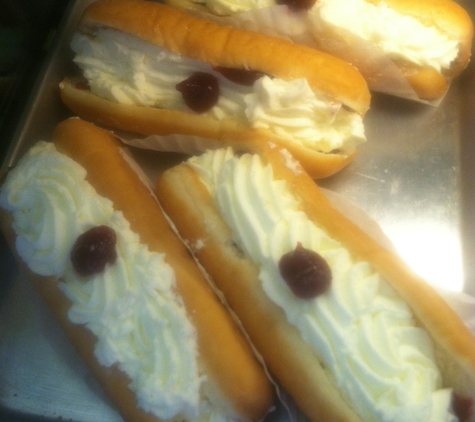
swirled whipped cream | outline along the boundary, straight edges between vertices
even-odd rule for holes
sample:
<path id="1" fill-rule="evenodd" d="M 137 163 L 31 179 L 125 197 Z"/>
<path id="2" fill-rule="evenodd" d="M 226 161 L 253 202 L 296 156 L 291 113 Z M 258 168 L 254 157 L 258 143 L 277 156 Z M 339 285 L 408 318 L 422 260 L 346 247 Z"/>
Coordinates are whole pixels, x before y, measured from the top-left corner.
<path id="1" fill-rule="evenodd" d="M 61 280 L 59 286 L 72 303 L 68 316 L 73 323 L 84 325 L 96 335 L 95 355 L 101 365 L 108 367 L 116 364 L 131 380 L 129 387 L 135 392 L 140 407 L 164 420 L 170 418 L 225 421 L 225 417 L 205 399 L 200 399 L 200 390 L 204 381 L 197 364 L 198 349 L 195 330 L 187 315 L 185 307 L 176 292 L 174 271 L 165 261 L 164 254 L 150 252 L 133 231 L 121 212 L 115 211 L 110 200 L 99 195 L 85 179 L 86 170 L 68 157 L 58 152 L 52 143 L 38 142 L 9 174 L 0 192 L 0 206 L 11 212 L 14 218 L 13 227 L 17 235 L 16 247 L 21 257 L 33 272 L 46 276 L 55 276 Z M 92 227 L 105 224 L 115 231 L 117 238 L 115 263 L 107 265 L 103 272 L 82 278 L 74 271 L 70 258 L 70 252 L 78 236 Z"/>
<path id="2" fill-rule="evenodd" d="M 400 14 L 392 9 L 382 0 L 376 4 L 362 0 L 319 0 L 310 11 L 325 22 L 346 30 L 378 46 L 393 59 L 403 59 L 421 66 L 429 66 L 439 71 L 450 68 L 451 62 L 458 56 L 459 41 L 450 38 L 435 27 L 427 27 L 414 18 Z"/>
<path id="3" fill-rule="evenodd" d="M 205 72 L 213 75 L 219 80 L 220 94 L 217 104 L 204 114 L 219 120 L 232 119 L 255 128 L 266 128 L 293 142 L 302 143 L 321 152 L 342 151 L 348 150 L 365 140 L 364 128 L 361 116 L 344 108 L 340 103 L 336 103 L 315 93 L 304 79 L 289 81 L 264 76 L 256 81 L 253 86 L 245 86 L 232 82 L 214 70 L 211 65 L 172 53 L 125 33 L 111 29 L 99 29 L 92 35 L 78 33 L 74 35 L 71 46 L 76 54 L 74 61 L 81 67 L 93 93 L 99 96 L 116 102 L 191 112 L 183 99 L 181 93 L 174 87 L 196 72 Z"/>
<path id="4" fill-rule="evenodd" d="M 441 375 L 435 361 L 433 345 L 427 333 L 416 325 L 411 311 L 407 305 L 369 263 L 360 261 L 350 254 L 341 244 L 330 237 L 299 209 L 299 203 L 283 180 L 274 180 L 272 168 L 256 155 L 237 156 L 229 149 L 222 149 L 188 160 L 189 165 L 197 171 L 210 192 L 220 213 L 232 230 L 234 242 L 260 267 L 259 277 L 264 290 L 271 300 L 284 310 L 289 322 L 298 328 L 304 341 L 310 345 L 323 363 L 330 377 L 359 416 L 366 422 L 457 421 L 450 411 L 451 390 L 442 388 Z M 328 292 L 311 300 L 303 300 L 296 297 L 281 276 L 278 266 L 281 256 L 295 249 L 298 242 L 321 255 L 331 267 L 333 280 Z"/>
<path id="5" fill-rule="evenodd" d="M 439 71 L 449 68 L 451 63 L 458 55 L 459 41 L 450 38 L 436 27 L 428 27 L 412 17 L 406 16 L 389 8 L 384 1 L 376 2 L 361 0 L 317 0 L 315 4 L 310 10 L 310 18 L 315 21 L 314 27 L 319 27 L 323 24 L 339 28 L 367 41 L 378 47 L 392 59 L 403 59 L 418 65 L 432 67 Z M 196 3 L 204 4 L 218 15 L 233 15 L 278 4 L 275 0 L 190 0 Z"/>

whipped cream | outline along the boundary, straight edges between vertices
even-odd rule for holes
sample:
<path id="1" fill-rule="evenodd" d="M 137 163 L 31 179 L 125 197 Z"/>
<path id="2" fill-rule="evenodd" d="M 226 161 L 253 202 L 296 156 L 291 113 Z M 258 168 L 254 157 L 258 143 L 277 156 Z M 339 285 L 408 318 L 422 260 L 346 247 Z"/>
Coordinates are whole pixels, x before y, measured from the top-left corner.
<path id="1" fill-rule="evenodd" d="M 315 4 L 310 10 L 310 22 L 316 29 L 329 24 L 341 31 L 352 34 L 369 42 L 379 48 L 392 59 L 402 59 L 423 66 L 428 66 L 440 71 L 449 68 L 451 63 L 458 55 L 459 44 L 458 40 L 451 39 L 436 27 L 427 27 L 414 18 L 402 14 L 393 10 L 383 1 L 377 3 L 363 0 L 317 0 Z M 249 11 L 274 6 L 278 3 L 274 0 L 190 0 L 195 3 L 204 4 L 218 15 L 234 15 Z"/>
<path id="2" fill-rule="evenodd" d="M 303 143 L 309 147 L 321 152 L 328 152 L 336 150 L 345 151 L 366 140 L 361 116 L 345 109 L 341 104 L 333 102 L 313 92 L 305 79 L 289 81 L 264 76 L 256 81 L 253 86 L 244 86 L 231 82 L 218 72 L 214 71 L 211 65 L 175 54 L 143 41 L 134 36 L 111 29 L 100 29 L 92 36 L 80 33 L 74 35 L 71 45 L 76 54 L 74 61 L 81 67 L 91 89 L 96 95 L 116 102 L 191 112 L 183 100 L 182 96 L 175 86 L 196 72 L 206 72 L 212 74 L 218 79 L 221 92 L 217 104 L 204 114 L 219 120 L 232 119 L 255 128 L 265 128 L 292 142 Z"/>
<path id="3" fill-rule="evenodd" d="M 283 180 L 274 180 L 272 168 L 256 155 L 235 156 L 230 149 L 221 149 L 190 159 L 188 164 L 197 171 L 214 198 L 215 203 L 222 216 L 232 230 L 234 242 L 260 267 L 259 278 L 268 297 L 284 310 L 289 322 L 298 328 L 304 341 L 310 345 L 323 363 L 329 375 L 351 406 L 365 422 L 452 421 L 458 420 L 450 413 L 451 390 L 442 387 L 441 375 L 435 361 L 433 344 L 427 333 L 416 325 L 411 311 L 407 305 L 369 263 L 357 260 L 339 243 L 318 227 L 299 208 L 299 204 Z M 321 255 L 331 267 L 333 279 L 331 288 L 328 292 L 312 300 L 302 300 L 295 296 L 280 275 L 278 263 L 283 255 L 295 249 L 298 242 Z"/>
<path id="4" fill-rule="evenodd" d="M 286 81 L 264 77 L 258 80 L 254 86 L 254 93 L 248 95 L 244 98 L 247 105 L 246 113 L 255 128 L 270 130 L 282 138 L 295 140 L 309 148 L 327 153 L 337 150 L 348 150 L 365 141 L 364 127 L 361 116 L 342 107 L 340 103 L 333 103 L 317 96 L 312 90 L 305 79 L 299 79 L 292 81 Z M 346 139 L 344 145 L 340 144 L 342 139 Z"/>
<path id="5" fill-rule="evenodd" d="M 414 18 L 400 14 L 392 9 L 382 0 L 376 4 L 362 0 L 319 0 L 311 10 L 311 12 L 327 23 L 337 26 L 379 46 L 391 59 L 403 59 L 421 66 L 428 66 L 440 71 L 449 68 L 451 63 L 458 55 L 459 42 L 450 38 L 435 27 L 427 27 Z"/>
<path id="6" fill-rule="evenodd" d="M 224 416 L 206 400 L 199 399 L 204 380 L 198 369 L 196 332 L 176 291 L 175 272 L 165 261 L 165 255 L 148 251 L 121 212 L 114 210 L 111 200 L 97 194 L 93 187 L 85 180 L 86 170 L 68 157 L 56 151 L 54 144 L 39 141 L 20 161 L 17 167 L 10 172 L 0 192 L 0 206 L 11 212 L 14 218 L 13 227 L 17 235 L 16 246 L 19 254 L 32 271 L 41 275 L 57 277 L 61 280 L 59 286 L 72 303 L 68 316 L 73 323 L 84 325 L 96 335 L 95 355 L 101 365 L 108 367 L 116 364 L 131 380 L 129 387 L 136 395 L 140 407 L 163 420 L 173 418 L 193 420 L 226 420 Z M 69 256 L 73 245 L 80 234 L 97 225 L 107 225 L 115 231 L 117 238 L 116 250 L 118 257 L 114 264 L 109 264 L 104 271 L 89 277 L 80 277 L 73 268 Z"/>
<path id="7" fill-rule="evenodd" d="M 276 4 L 275 0 L 192 0 L 192 2 L 205 5 L 212 10 L 215 14 L 220 15 L 231 15 L 244 12 L 249 10 L 268 7 L 272 6 Z"/>

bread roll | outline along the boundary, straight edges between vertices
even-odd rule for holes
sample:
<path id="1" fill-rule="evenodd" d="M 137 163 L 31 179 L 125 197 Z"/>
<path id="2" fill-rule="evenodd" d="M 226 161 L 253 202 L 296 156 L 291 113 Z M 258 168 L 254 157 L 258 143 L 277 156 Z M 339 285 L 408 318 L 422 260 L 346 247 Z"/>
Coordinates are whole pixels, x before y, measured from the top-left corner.
<path id="1" fill-rule="evenodd" d="M 38 142 L 8 175 L 0 191 L 0 201 L 2 228 L 42 296 L 78 352 L 126 421 L 193 420 L 227 420 L 260 421 L 272 407 L 273 393 L 269 380 L 254 356 L 250 346 L 210 287 L 187 250 L 171 229 L 151 191 L 131 167 L 118 142 L 111 134 L 79 119 L 70 119 L 59 124 L 54 132 L 54 143 Z"/>
<path id="2" fill-rule="evenodd" d="M 76 54 L 75 60 L 87 80 L 86 84 L 66 79 L 59 87 L 63 101 L 76 115 L 103 125 L 145 135 L 167 135 L 171 133 L 194 135 L 220 140 L 227 134 L 250 128 L 271 132 L 280 137 L 290 151 L 305 149 L 313 164 L 308 170 L 316 177 L 325 177 L 338 171 L 353 159 L 356 145 L 365 141 L 363 118 L 369 107 L 370 95 L 365 81 L 356 69 L 342 60 L 321 52 L 272 37 L 218 25 L 155 2 L 123 0 L 103 0 L 92 4 L 84 13 L 71 45 Z M 320 162 L 329 160 L 334 164 L 325 171 L 319 170 Z M 236 81 L 236 74 L 245 80 Z"/>
<path id="3" fill-rule="evenodd" d="M 271 371 L 293 397 L 304 413 L 313 421 L 475 421 L 475 339 L 464 324 L 435 291 L 415 274 L 392 252 L 384 248 L 333 208 L 314 182 L 288 153 L 274 144 L 241 135 L 232 149 L 210 151 L 164 172 L 157 182 L 157 195 L 165 211 L 224 294 Z M 296 280 L 287 274 L 289 260 L 283 256 L 290 256 L 290 274 L 302 274 Z M 304 278 L 307 269 L 312 277 Z"/>
<path id="4" fill-rule="evenodd" d="M 213 15 L 232 17 L 217 19 L 217 22 L 250 28 L 257 31 L 289 38 L 293 40 L 333 54 L 354 64 L 365 77 L 371 90 L 386 92 L 395 95 L 430 101 L 440 99 L 445 93 L 451 80 L 460 74 L 469 61 L 473 34 L 473 24 L 469 15 L 458 3 L 452 0 L 282 0 L 166 0 L 169 4 L 196 12 L 213 20 Z M 404 90 L 404 80 L 410 85 Z M 285 7 L 277 5 L 288 5 L 290 12 Z M 286 20 L 289 14 L 292 20 Z"/>

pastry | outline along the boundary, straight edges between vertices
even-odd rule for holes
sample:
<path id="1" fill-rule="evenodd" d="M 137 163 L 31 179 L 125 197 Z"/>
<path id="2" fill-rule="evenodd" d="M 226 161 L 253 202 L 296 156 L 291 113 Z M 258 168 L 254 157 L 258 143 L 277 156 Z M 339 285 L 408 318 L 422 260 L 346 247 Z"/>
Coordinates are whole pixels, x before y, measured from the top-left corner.
<path id="1" fill-rule="evenodd" d="M 132 422 L 200 420 L 260 421 L 272 407 L 273 387 L 247 341 L 169 224 L 151 191 L 143 182 L 114 136 L 90 123 L 74 118 L 59 123 L 54 134 L 54 142 L 39 141 L 8 174 L 0 190 L 1 225 L 5 234 L 44 300 L 56 317 L 67 336 L 125 420 Z"/>
<path id="2" fill-rule="evenodd" d="M 163 208 L 202 265 L 206 268 L 238 317 L 272 373 L 292 396 L 303 412 L 313 421 L 475 421 L 475 339 L 465 325 L 433 288 L 413 273 L 399 257 L 381 245 L 334 208 L 300 165 L 289 154 L 271 141 L 255 140 L 252 134 L 241 134 L 234 142 L 233 148 L 208 151 L 164 172 L 158 180 L 156 192 Z"/>
<path id="3" fill-rule="evenodd" d="M 67 78 L 60 85 L 61 98 L 74 114 L 107 127 L 145 135 L 164 135 L 173 134 L 194 135 L 221 141 L 228 134 L 251 128 L 273 133 L 296 156 L 305 154 L 312 163 L 308 170 L 314 178 L 325 177 L 337 172 L 353 159 L 356 146 L 365 140 L 363 118 L 369 107 L 370 96 L 365 80 L 355 68 L 342 60 L 321 52 L 272 37 L 219 25 L 189 15 L 174 8 L 156 2 L 125 0 L 104 0 L 94 3 L 85 10 L 71 45 L 85 81 Z"/>

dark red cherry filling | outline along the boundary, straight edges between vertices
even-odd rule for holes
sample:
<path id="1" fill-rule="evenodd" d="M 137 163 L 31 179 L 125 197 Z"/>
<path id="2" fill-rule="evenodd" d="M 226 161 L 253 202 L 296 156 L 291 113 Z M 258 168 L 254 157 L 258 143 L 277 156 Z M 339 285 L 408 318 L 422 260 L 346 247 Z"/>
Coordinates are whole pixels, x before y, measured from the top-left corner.
<path id="1" fill-rule="evenodd" d="M 76 89 L 85 91 L 90 89 L 90 88 L 89 84 L 87 80 L 82 80 L 75 83 L 75 87 Z"/>
<path id="2" fill-rule="evenodd" d="M 468 422 L 471 417 L 473 412 L 475 412 L 475 404 L 473 399 L 469 397 L 464 397 L 457 394 L 453 394 L 452 403 L 453 412 L 457 417 L 460 422 Z"/>
<path id="3" fill-rule="evenodd" d="M 117 260 L 116 245 L 116 234 L 113 229 L 104 225 L 93 227 L 79 236 L 73 246 L 70 257 L 73 267 L 78 274 L 82 276 L 90 276 L 94 274 L 103 272 L 107 264 L 112 264 Z"/>
<path id="4" fill-rule="evenodd" d="M 245 86 L 252 86 L 256 80 L 264 76 L 263 72 L 252 70 L 240 69 L 217 66 L 212 69 L 223 75 L 225 78 L 234 83 Z"/>
<path id="5" fill-rule="evenodd" d="M 177 84 L 176 88 L 182 95 L 183 99 L 188 107 L 192 110 L 198 113 L 203 113 L 211 109 L 218 102 L 220 91 L 218 80 L 214 75 L 204 72 L 195 72 L 188 78 Z"/>
<path id="6" fill-rule="evenodd" d="M 287 5 L 291 10 L 296 12 L 310 9 L 313 7 L 317 0 L 277 0 L 276 4 L 283 5 Z"/>
<path id="7" fill-rule="evenodd" d="M 282 256 L 279 262 L 279 269 L 282 276 L 294 294 L 298 297 L 304 299 L 312 299 L 326 292 L 331 285 L 332 275 L 330 267 L 323 257 L 314 251 L 304 248 L 299 242 L 294 250 L 287 253 Z"/>

